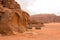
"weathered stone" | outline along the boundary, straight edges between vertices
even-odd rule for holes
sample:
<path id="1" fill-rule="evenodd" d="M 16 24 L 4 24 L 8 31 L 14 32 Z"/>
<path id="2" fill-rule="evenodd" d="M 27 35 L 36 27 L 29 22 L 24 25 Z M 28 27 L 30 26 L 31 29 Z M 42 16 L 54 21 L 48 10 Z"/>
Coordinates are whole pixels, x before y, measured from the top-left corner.
<path id="1" fill-rule="evenodd" d="M 23 11 L 22 10 L 23 15 L 23 19 L 24 19 L 22 24 L 25 25 L 27 29 L 28 29 L 28 28 L 30 24 L 30 16 L 27 12 Z M 25 23 L 24 24 L 24 22 L 25 22 Z"/>
<path id="2" fill-rule="evenodd" d="M 14 34 L 14 32 L 21 32 L 19 33 L 26 31 L 27 29 L 27 27 L 25 27 L 29 24 L 30 20 L 29 17 L 30 17 L 28 13 L 24 11 L 22 11 L 20 7 L 17 3 L 18 2 L 16 2 L 13 0 L 0 0 L 0 33 L 3 34 L 7 35 L 10 34 Z"/>
<path id="3" fill-rule="evenodd" d="M 6 7 L 12 9 L 18 9 L 16 8 L 20 9 L 20 7 L 18 3 L 16 2 L 14 1 L 16 0 L 0 0 L 0 4 L 4 6 L 2 7 Z"/>

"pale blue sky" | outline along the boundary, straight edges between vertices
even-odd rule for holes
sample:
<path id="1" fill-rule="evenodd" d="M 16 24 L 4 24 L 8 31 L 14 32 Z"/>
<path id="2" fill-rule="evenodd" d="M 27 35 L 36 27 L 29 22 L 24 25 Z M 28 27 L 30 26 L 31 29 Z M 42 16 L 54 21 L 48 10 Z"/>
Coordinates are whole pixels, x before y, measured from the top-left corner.
<path id="1" fill-rule="evenodd" d="M 58 15 L 60 15 L 60 0 L 15 0 L 21 5 L 22 9 L 24 9 L 26 11 L 30 13 L 30 15 L 32 15 L 42 13 L 50 13 L 48 14 L 54 13 Z"/>

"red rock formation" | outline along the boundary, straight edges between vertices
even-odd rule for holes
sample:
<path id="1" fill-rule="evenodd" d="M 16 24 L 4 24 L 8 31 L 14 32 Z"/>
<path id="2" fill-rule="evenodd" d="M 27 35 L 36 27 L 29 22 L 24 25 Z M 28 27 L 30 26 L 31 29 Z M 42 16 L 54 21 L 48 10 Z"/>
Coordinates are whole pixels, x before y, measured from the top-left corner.
<path id="1" fill-rule="evenodd" d="M 16 8 L 20 9 L 20 7 L 18 3 L 16 2 L 14 1 L 16 0 L 0 0 L 1 6 L 2 4 L 4 8 L 5 7 L 12 9 L 18 9 Z"/>
<path id="2" fill-rule="evenodd" d="M 26 29 L 26 26 L 29 22 L 29 14 L 26 12 L 21 10 L 20 6 L 18 5 L 20 4 L 16 4 L 18 3 L 13 0 L 0 0 L 0 33 L 3 34 L 14 34 L 14 32 L 22 32 L 26 31 L 27 27 Z"/>

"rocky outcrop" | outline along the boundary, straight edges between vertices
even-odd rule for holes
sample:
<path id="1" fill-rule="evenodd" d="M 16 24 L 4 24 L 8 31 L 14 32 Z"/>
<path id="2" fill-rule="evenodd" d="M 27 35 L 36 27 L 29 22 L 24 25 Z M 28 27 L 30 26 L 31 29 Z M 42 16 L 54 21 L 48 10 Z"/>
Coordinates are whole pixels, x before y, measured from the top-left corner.
<path id="1" fill-rule="evenodd" d="M 23 15 L 23 19 L 24 19 L 22 24 L 26 26 L 27 30 L 28 28 L 29 27 L 31 23 L 30 22 L 30 15 L 26 12 L 22 10 L 22 13 L 25 13 Z M 25 22 L 25 23 L 24 24 L 24 22 Z"/>
<path id="2" fill-rule="evenodd" d="M 12 9 L 20 9 L 20 7 L 18 3 L 16 2 L 14 1 L 16 0 L 0 0 L 0 4 L 4 6 L 2 7 L 6 7 Z"/>
<path id="3" fill-rule="evenodd" d="M 29 22 L 25 24 L 30 24 L 30 16 L 27 12 L 23 11 L 22 10 L 23 16 L 23 17 L 25 20 L 23 21 L 27 22 Z"/>
<path id="4" fill-rule="evenodd" d="M 18 5 L 20 4 L 16 4 L 18 3 L 14 1 L 16 0 L 0 0 L 0 34 L 9 35 L 10 34 L 14 34 L 16 32 L 20 32 L 21 33 L 27 30 L 27 27 L 25 26 L 29 25 L 30 20 L 29 17 L 30 17 L 28 13 L 24 11 L 22 11 L 20 6 Z"/>

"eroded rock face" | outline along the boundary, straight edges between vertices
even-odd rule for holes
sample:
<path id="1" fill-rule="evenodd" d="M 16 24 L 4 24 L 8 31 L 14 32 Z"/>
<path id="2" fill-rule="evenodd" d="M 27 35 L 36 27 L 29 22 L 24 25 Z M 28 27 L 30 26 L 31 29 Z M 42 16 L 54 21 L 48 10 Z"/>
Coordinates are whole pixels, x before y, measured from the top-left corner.
<path id="1" fill-rule="evenodd" d="M 26 31 L 27 30 L 26 25 L 28 25 L 30 20 L 29 19 L 29 14 L 26 12 L 21 10 L 20 6 L 17 4 L 18 3 L 13 0 L 0 0 L 0 34 L 9 35 L 10 34 L 14 34 L 14 32 L 21 32 L 19 33 Z"/>
<path id="2" fill-rule="evenodd" d="M 23 11 L 22 10 L 23 16 L 23 17 L 25 20 L 23 21 L 27 22 L 29 22 L 25 24 L 29 24 L 30 22 L 30 16 L 27 12 Z"/>
<path id="3" fill-rule="evenodd" d="M 23 19 L 23 25 L 25 25 L 27 29 L 28 29 L 28 28 L 30 25 L 30 15 L 26 12 L 22 10 L 23 16 L 24 21 Z M 25 23 L 24 24 L 24 22 L 25 22 Z"/>
<path id="4" fill-rule="evenodd" d="M 20 9 L 20 7 L 18 3 L 16 2 L 14 1 L 16 0 L 0 0 L 0 4 L 4 6 L 2 7 L 6 7 L 12 9 L 18 9 L 16 8 Z"/>

